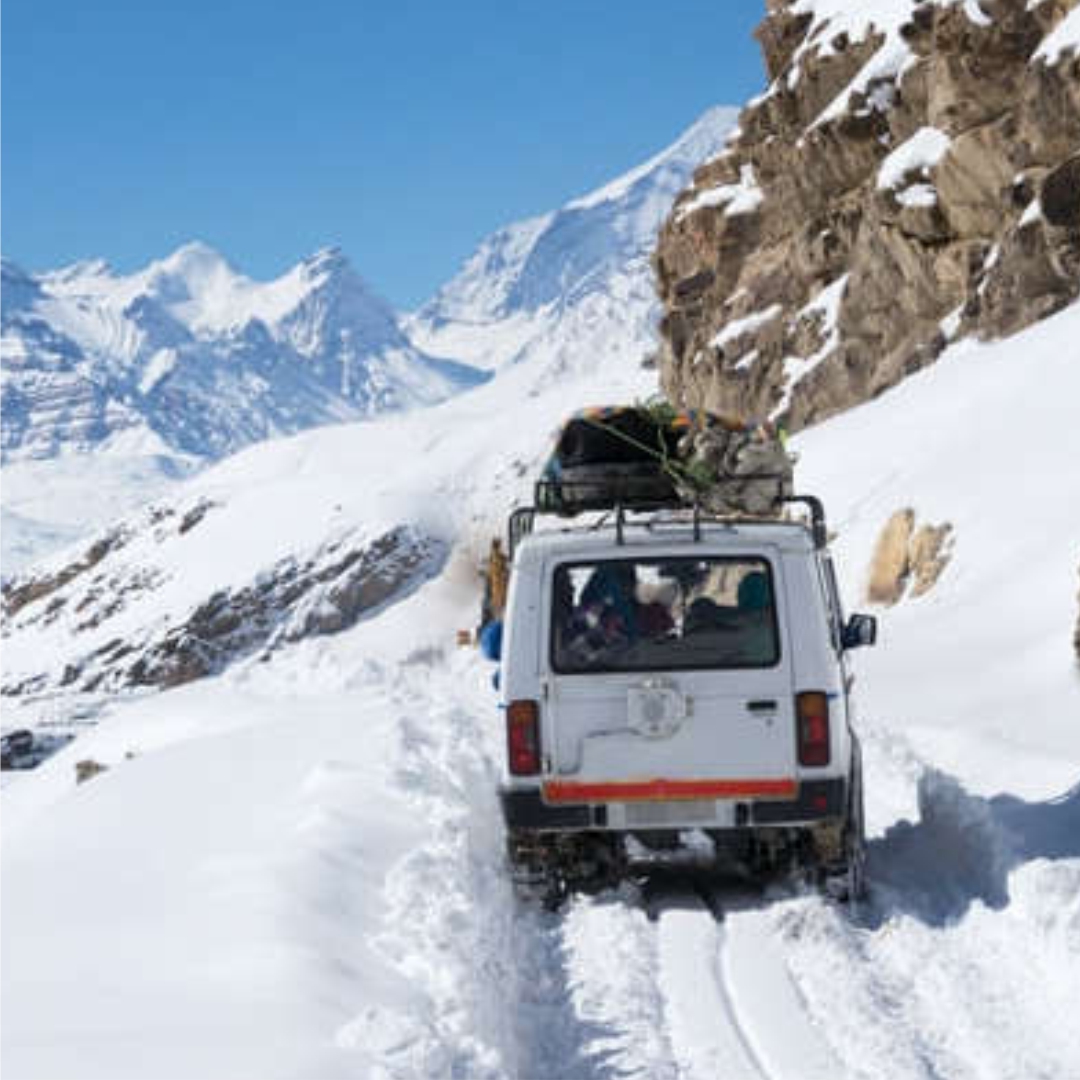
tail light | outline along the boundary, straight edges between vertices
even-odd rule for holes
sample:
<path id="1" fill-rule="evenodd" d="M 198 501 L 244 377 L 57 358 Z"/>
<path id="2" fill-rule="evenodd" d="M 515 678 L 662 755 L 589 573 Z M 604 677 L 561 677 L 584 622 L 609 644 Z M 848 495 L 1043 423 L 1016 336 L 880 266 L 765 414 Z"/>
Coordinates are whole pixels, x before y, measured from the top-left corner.
<path id="1" fill-rule="evenodd" d="M 825 693 L 814 691 L 797 694 L 796 700 L 796 712 L 798 759 L 800 765 L 806 767 L 817 767 L 828 766 L 830 759 L 830 733 L 828 700 Z"/>
<path id="2" fill-rule="evenodd" d="M 540 749 L 539 710 L 537 702 L 532 700 L 516 700 L 509 703 L 507 710 L 508 762 L 510 774 L 520 776 L 537 774 L 540 770 Z"/>

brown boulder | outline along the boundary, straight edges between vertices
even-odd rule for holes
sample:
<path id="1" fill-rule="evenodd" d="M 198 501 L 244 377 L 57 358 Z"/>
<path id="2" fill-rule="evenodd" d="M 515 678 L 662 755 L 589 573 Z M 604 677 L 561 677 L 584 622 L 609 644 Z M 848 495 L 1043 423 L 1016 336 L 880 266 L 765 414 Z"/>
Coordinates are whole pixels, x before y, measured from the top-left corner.
<path id="1" fill-rule="evenodd" d="M 909 548 L 914 527 L 915 513 L 911 508 L 896 511 L 889 519 L 879 536 L 872 557 L 867 590 L 867 601 L 876 604 L 892 605 L 899 601 L 905 589 L 910 571 Z"/>
<path id="2" fill-rule="evenodd" d="M 925 525 L 915 528 L 916 514 L 910 507 L 897 511 L 890 517 L 880 533 L 872 556 L 866 595 L 869 603 L 895 605 L 910 588 L 911 599 L 924 595 L 934 587 L 951 557 L 952 526 L 948 522 L 939 526 Z"/>

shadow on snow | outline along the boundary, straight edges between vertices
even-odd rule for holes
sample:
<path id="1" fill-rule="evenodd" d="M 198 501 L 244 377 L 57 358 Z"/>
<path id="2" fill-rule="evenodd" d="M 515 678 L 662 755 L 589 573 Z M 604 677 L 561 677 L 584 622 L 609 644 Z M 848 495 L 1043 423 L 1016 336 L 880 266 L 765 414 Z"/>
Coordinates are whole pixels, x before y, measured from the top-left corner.
<path id="1" fill-rule="evenodd" d="M 1080 858 L 1080 783 L 1062 796 L 1045 802 L 1028 802 L 1007 794 L 987 799 L 967 793 L 956 778 L 931 770 L 920 779 L 918 793 L 920 820 L 916 823 L 901 821 L 867 846 L 871 901 L 864 918 L 873 926 L 896 914 L 905 913 L 937 927 L 960 919 L 975 900 L 997 911 L 1009 905 L 1008 876 L 1014 869 L 1031 860 Z"/>

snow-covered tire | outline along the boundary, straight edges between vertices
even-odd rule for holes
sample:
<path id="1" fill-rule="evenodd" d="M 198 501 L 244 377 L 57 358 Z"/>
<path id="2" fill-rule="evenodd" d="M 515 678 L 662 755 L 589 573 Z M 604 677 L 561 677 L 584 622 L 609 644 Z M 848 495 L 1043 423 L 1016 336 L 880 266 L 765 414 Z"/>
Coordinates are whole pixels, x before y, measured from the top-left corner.
<path id="1" fill-rule="evenodd" d="M 866 897 L 866 857 L 864 799 L 862 772 L 861 749 L 856 741 L 853 748 L 848 798 L 843 835 L 843 853 L 842 860 L 825 868 L 820 880 L 826 895 L 835 900 L 854 908 Z"/>
<path id="2" fill-rule="evenodd" d="M 866 897 L 866 874 L 865 806 L 861 747 L 856 739 L 853 744 L 851 775 L 845 832 L 845 879 L 842 899 L 849 905 L 856 905 Z"/>

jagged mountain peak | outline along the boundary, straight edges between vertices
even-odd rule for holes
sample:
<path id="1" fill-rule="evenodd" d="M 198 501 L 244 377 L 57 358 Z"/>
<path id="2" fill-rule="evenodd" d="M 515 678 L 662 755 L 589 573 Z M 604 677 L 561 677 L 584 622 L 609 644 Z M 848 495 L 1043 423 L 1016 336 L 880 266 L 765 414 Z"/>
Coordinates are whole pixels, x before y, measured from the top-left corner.
<path id="1" fill-rule="evenodd" d="M 186 275 L 218 271 L 222 269 L 232 269 L 223 255 L 210 245 L 200 240 L 193 240 L 183 244 L 167 257 L 153 264 L 170 272 Z"/>
<path id="2" fill-rule="evenodd" d="M 299 269 L 309 278 L 321 278 L 329 276 L 349 275 L 358 276 L 351 262 L 340 246 L 336 245 L 330 245 L 320 249 L 303 259 L 299 265 Z"/>
<path id="3" fill-rule="evenodd" d="M 339 346 L 351 351 L 358 347 L 367 349 L 392 348 L 407 350 L 411 347 L 391 306 L 368 285 L 339 247 L 326 247 L 304 259 L 285 275 L 266 286 L 252 310 L 276 327 L 279 336 L 285 336 L 304 356 Z"/>
<path id="4" fill-rule="evenodd" d="M 77 261 L 60 268 L 37 276 L 49 287 L 57 286 L 61 287 L 73 283 L 104 279 L 115 280 L 117 276 L 112 266 L 107 260 L 100 258 L 91 258 Z"/>
<path id="5" fill-rule="evenodd" d="M 151 280 L 177 278 L 191 284 L 202 285 L 216 280 L 242 278 L 241 274 L 230 266 L 228 260 L 211 246 L 199 240 L 194 240 L 189 243 L 180 245 L 173 254 L 152 262 L 145 272 Z"/>
<path id="6" fill-rule="evenodd" d="M 270 284 L 283 287 L 287 281 L 296 289 L 298 303 L 308 296 L 316 293 L 331 294 L 341 298 L 363 299 L 372 313 L 396 322 L 396 317 L 389 302 L 379 295 L 362 275 L 357 270 L 349 258 L 339 246 L 328 246 L 303 259 L 289 272 Z"/>
<path id="7" fill-rule="evenodd" d="M 173 316 L 193 330 L 223 329 L 225 324 L 246 322 L 245 299 L 251 293 L 254 283 L 238 271 L 215 249 L 198 240 L 183 245 L 164 259 L 154 261 L 144 270 L 128 278 L 123 292 L 129 296 L 147 295 L 163 304 Z"/>
<path id="8" fill-rule="evenodd" d="M 609 289 L 612 275 L 621 275 L 629 264 L 646 263 L 660 225 L 674 198 L 699 163 L 722 150 L 737 118 L 737 109 L 720 106 L 709 109 L 668 147 L 639 166 L 595 190 L 568 202 L 559 211 L 531 218 L 499 230 L 483 240 L 459 273 L 416 313 L 416 322 L 432 330 L 450 322 L 485 323 L 512 316 L 516 312 L 535 312 L 557 301 L 563 304 Z"/>
<path id="9" fill-rule="evenodd" d="M 586 209 L 607 202 L 625 199 L 638 184 L 657 181 L 657 173 L 665 169 L 677 169 L 689 160 L 692 167 L 701 163 L 725 145 L 734 128 L 738 110 L 729 106 L 713 106 L 707 110 L 670 145 L 639 166 L 595 190 L 568 203 L 564 210 Z"/>

